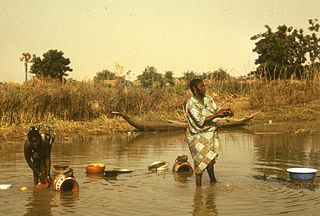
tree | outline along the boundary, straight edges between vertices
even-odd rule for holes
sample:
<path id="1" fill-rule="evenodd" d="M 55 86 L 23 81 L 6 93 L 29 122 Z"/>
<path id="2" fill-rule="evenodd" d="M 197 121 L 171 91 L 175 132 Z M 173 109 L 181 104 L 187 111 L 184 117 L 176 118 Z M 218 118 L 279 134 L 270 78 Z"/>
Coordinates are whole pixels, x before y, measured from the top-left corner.
<path id="1" fill-rule="evenodd" d="M 166 71 L 164 77 L 165 84 L 170 84 L 168 85 L 173 86 L 175 85 L 175 81 L 173 77 L 173 72 L 171 71 Z"/>
<path id="2" fill-rule="evenodd" d="M 204 78 L 203 74 L 201 75 L 200 75 L 193 71 L 188 71 L 184 72 L 182 77 L 178 79 L 183 80 L 188 84 L 189 84 L 189 82 L 193 79 L 197 78 L 202 79 Z"/>
<path id="3" fill-rule="evenodd" d="M 205 77 L 208 79 L 217 81 L 221 81 L 230 80 L 234 78 L 226 72 L 227 71 L 221 68 L 218 68 L 220 69 L 213 71 L 215 72 L 211 72 L 205 73 Z"/>
<path id="4" fill-rule="evenodd" d="M 20 61 L 23 61 L 25 66 L 25 81 L 29 80 L 28 79 L 28 73 L 27 75 L 28 71 L 28 63 L 31 63 L 32 62 L 31 58 L 31 54 L 27 52 L 23 52 L 25 53 L 22 53 L 22 57 L 20 57 Z"/>
<path id="5" fill-rule="evenodd" d="M 268 79 L 278 79 L 289 78 L 294 75 L 298 78 L 303 77 L 304 67 L 309 59 L 309 64 L 313 64 L 320 60 L 320 51 L 319 40 L 315 32 L 319 32 L 319 25 L 316 18 L 315 20 L 310 19 L 309 22 L 310 26 L 308 29 L 313 34 L 307 34 L 305 35 L 302 29 L 297 30 L 290 26 L 282 25 L 278 26 L 277 31 L 273 32 L 271 28 L 267 25 L 265 27 L 268 31 L 251 37 L 251 40 L 259 40 L 255 43 L 256 47 L 252 50 L 257 53 L 259 57 L 255 60 L 255 64 L 259 65 L 256 72 L 254 72 L 256 76 L 266 77 Z"/>
<path id="6" fill-rule="evenodd" d="M 67 72 L 71 72 L 73 71 L 68 65 L 71 63 L 69 58 L 66 58 L 62 56 L 65 54 L 61 51 L 54 50 L 50 50 L 43 54 L 43 58 L 37 57 L 34 54 L 33 59 L 33 64 L 30 69 L 30 73 L 34 74 L 38 77 L 50 78 L 55 79 L 59 79 L 62 83 L 64 76 L 68 76 Z"/>
<path id="7" fill-rule="evenodd" d="M 94 75 L 94 81 L 95 81 L 98 82 L 96 81 L 110 80 L 114 80 L 118 77 L 114 74 L 116 73 L 110 72 L 110 71 L 106 69 L 107 70 L 100 71 L 102 72 L 97 72 L 95 77 Z"/>
<path id="8" fill-rule="evenodd" d="M 152 66 L 147 66 L 141 75 L 138 75 L 137 78 L 142 86 L 146 88 L 159 85 L 161 87 L 165 86 L 164 85 L 163 75 L 159 73 L 158 73 L 156 68 Z"/>

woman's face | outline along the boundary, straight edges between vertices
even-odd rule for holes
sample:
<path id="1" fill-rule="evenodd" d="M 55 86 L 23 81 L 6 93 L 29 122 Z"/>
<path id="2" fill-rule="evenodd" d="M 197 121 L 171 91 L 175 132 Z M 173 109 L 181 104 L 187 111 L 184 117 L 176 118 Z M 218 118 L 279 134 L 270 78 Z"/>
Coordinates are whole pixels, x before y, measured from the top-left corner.
<path id="1" fill-rule="evenodd" d="M 197 85 L 197 89 L 200 96 L 204 97 L 205 96 L 205 92 L 206 92 L 205 86 L 203 82 L 201 82 Z"/>

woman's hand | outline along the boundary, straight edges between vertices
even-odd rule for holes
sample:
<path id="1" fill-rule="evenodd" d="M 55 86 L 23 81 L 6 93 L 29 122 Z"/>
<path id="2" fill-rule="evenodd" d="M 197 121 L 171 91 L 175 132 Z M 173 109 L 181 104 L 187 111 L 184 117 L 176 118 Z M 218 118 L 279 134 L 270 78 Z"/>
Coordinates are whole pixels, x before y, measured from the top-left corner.
<path id="1" fill-rule="evenodd" d="M 234 114 L 232 110 L 228 108 L 226 109 L 221 109 L 217 111 L 214 115 L 207 116 L 205 120 L 205 122 L 209 122 L 216 118 L 223 118 L 229 116 L 233 116 Z"/>
<path id="2" fill-rule="evenodd" d="M 219 117 L 224 117 L 233 116 L 234 115 L 233 111 L 229 108 L 225 109 L 220 109 L 218 113 Z"/>

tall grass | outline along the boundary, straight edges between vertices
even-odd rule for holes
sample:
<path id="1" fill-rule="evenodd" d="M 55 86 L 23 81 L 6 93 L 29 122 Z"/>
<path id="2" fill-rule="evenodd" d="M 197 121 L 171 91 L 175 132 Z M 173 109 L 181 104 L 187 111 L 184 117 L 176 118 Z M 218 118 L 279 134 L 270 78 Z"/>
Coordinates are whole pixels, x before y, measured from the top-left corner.
<path id="1" fill-rule="evenodd" d="M 21 85 L 20 84 L 4 83 L 0 84 L 0 125 L 7 125 L 33 123 L 45 121 L 50 121 L 55 119 L 73 121 L 86 121 L 95 119 L 102 116 L 110 117 L 110 111 L 117 111 L 124 112 L 131 115 L 146 115 L 152 113 L 167 113 L 179 115 L 183 115 L 183 107 L 188 99 L 191 95 L 186 83 L 178 83 L 173 87 L 167 87 L 163 89 L 157 88 L 152 88 L 146 89 L 128 82 L 121 81 L 117 81 L 112 85 L 104 83 L 84 82 L 71 82 L 63 83 L 52 81 L 31 80 Z M 269 81 L 264 79 L 230 80 L 221 81 L 219 80 L 206 80 L 207 91 L 209 95 L 213 95 L 219 101 L 228 99 L 232 102 L 241 99 L 245 98 L 248 109 L 257 110 L 272 107 L 295 106 L 304 106 L 320 99 L 320 78 L 317 74 L 298 80 L 294 79 Z"/>
<path id="2" fill-rule="evenodd" d="M 151 111 L 156 112 L 160 112 L 164 110 L 168 112 L 173 112 L 181 108 L 185 100 L 185 96 L 158 89 L 147 89 L 134 85 L 119 81 L 112 86 L 102 83 L 84 82 L 78 82 L 62 83 L 53 81 L 47 82 L 39 80 L 33 80 L 21 85 L 5 83 L 0 85 L 0 102 L 3 106 L 0 106 L 0 124 L 10 124 L 8 125 L 35 122 L 48 121 L 51 119 L 57 119 L 73 121 L 81 120 L 86 121 L 102 116 L 109 116 L 112 111 L 118 111 L 127 113 L 133 115 L 140 115 Z"/>
<path id="3" fill-rule="evenodd" d="M 251 81 L 250 86 L 250 93 L 249 100 L 251 108 L 268 107 L 299 106 L 303 106 L 320 99 L 320 78 L 318 74 L 316 74 L 312 77 L 305 77 L 299 80 L 293 79 L 295 78 L 284 80 L 275 80 L 269 81 L 261 79 Z"/>
<path id="4" fill-rule="evenodd" d="M 219 95 L 234 95 L 237 97 L 247 97 L 249 106 L 252 109 L 256 109 L 272 107 L 295 106 L 302 106 L 318 100 L 320 99 L 320 78 L 319 71 L 305 71 L 304 76 L 300 75 L 301 79 L 297 79 L 293 77 L 289 79 L 283 79 L 269 80 L 263 77 L 247 79 L 245 80 L 227 80 L 223 81 L 215 80 L 211 80 L 207 81 L 208 90 L 216 92 Z M 281 72 L 286 73 L 285 69 Z"/>

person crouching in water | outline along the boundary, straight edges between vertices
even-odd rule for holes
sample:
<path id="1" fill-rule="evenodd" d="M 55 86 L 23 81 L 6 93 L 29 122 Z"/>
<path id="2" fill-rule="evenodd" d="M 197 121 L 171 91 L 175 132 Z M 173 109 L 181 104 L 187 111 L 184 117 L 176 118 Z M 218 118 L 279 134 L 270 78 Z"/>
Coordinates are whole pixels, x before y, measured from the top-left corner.
<path id="1" fill-rule="evenodd" d="M 197 186 L 201 186 L 202 176 L 203 172 L 207 170 L 211 183 L 217 182 L 214 171 L 214 167 L 215 161 L 218 155 L 218 148 L 219 146 L 217 130 L 216 118 L 220 118 L 234 115 L 231 109 L 219 109 L 211 97 L 205 95 L 206 91 L 204 83 L 201 79 L 192 79 L 189 85 L 193 95 L 186 104 L 186 113 L 188 122 L 187 135 L 187 141 L 194 163 L 194 167 Z"/>
<path id="2" fill-rule="evenodd" d="M 26 161 L 29 166 L 33 170 L 34 184 L 36 185 L 49 187 L 52 181 L 50 174 L 51 160 L 51 151 L 52 145 L 54 141 L 54 137 L 52 135 L 52 130 L 50 127 L 37 125 L 38 126 L 32 126 L 29 131 L 24 146 L 24 153 Z M 45 130 L 45 133 L 40 133 L 41 129 Z"/>

